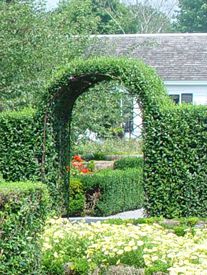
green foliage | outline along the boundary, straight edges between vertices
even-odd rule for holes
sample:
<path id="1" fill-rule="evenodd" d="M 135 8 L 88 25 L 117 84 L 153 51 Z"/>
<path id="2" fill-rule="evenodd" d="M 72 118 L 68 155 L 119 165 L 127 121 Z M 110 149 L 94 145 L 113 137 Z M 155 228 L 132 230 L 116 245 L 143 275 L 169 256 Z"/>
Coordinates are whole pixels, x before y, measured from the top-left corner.
<path id="1" fill-rule="evenodd" d="M 175 24 L 175 28 L 177 31 L 186 32 L 203 32 L 207 32 L 207 5 L 206 0 L 195 0 L 197 1 L 191 0 L 179 0 L 179 11 L 177 15 L 177 21 Z"/>
<path id="2" fill-rule="evenodd" d="M 27 0 L 22 3 L 22 1 L 12 1 L 8 4 L 7 1 L 0 1 L 0 20 L 2 23 L 0 27 L 1 34 L 0 39 L 1 70 L 0 75 L 1 80 L 0 93 L 0 109 L 18 109 L 30 105 L 37 106 L 38 100 L 42 95 L 47 85 L 48 80 L 57 69 L 83 53 L 88 40 L 86 36 L 93 32 L 96 27 L 96 19 L 92 14 L 92 7 L 87 3 L 91 1 L 74 0 L 70 1 L 67 6 L 60 5 L 59 9 L 52 12 L 47 12 L 44 1 L 33 1 Z M 79 39 L 74 39 L 73 35 L 80 35 Z M 74 14 L 77 14 L 78 21 L 74 20 Z"/>
<path id="3" fill-rule="evenodd" d="M 141 157 L 125 157 L 127 158 L 122 158 L 118 160 L 117 159 L 114 163 L 114 169 L 124 170 L 130 168 L 143 168 L 143 158 Z"/>
<path id="4" fill-rule="evenodd" d="M 37 179 L 40 174 L 41 148 L 38 148 L 40 137 L 38 134 L 38 129 L 37 125 L 34 120 L 35 112 L 32 110 L 28 109 L 20 112 L 4 112 L 0 113 L 0 156 L 0 170 L 4 179 L 8 181 L 14 181 L 30 179 Z"/>
<path id="5" fill-rule="evenodd" d="M 103 170 L 92 175 L 85 175 L 81 177 L 81 181 L 87 197 L 88 194 L 95 194 L 99 197 L 92 196 L 96 201 L 94 209 L 94 214 L 100 216 L 105 216 L 109 215 L 126 210 L 130 210 L 142 207 L 144 195 L 143 196 L 142 169 L 128 169 L 123 171 L 119 170 Z"/>
<path id="6" fill-rule="evenodd" d="M 83 214 L 83 210 L 85 206 L 85 196 L 82 184 L 79 179 L 71 178 L 70 181 L 70 187 L 69 206 L 69 215 L 72 216 L 80 216 Z"/>
<path id="7" fill-rule="evenodd" d="M 108 1 L 100 0 L 91 0 L 92 3 L 94 15 L 100 19 L 98 24 L 98 28 L 97 30 L 99 34 L 117 34 L 132 33 L 135 31 L 134 28 L 134 23 L 131 16 L 130 15 L 130 11 L 128 7 L 123 3 L 122 4 L 120 0 L 106 0 Z"/>
<path id="8" fill-rule="evenodd" d="M 132 101 L 133 99 L 123 87 L 121 87 L 119 83 L 113 81 L 111 82 L 104 82 L 97 85 L 89 89 L 88 93 L 85 93 L 76 100 L 75 105 L 73 109 L 71 129 L 72 134 L 71 138 L 73 143 L 83 143 L 84 139 L 89 139 L 89 134 L 92 133 L 98 138 L 115 138 L 123 136 L 124 129 L 124 125 L 129 119 L 131 115 L 132 111 Z M 101 102 L 100 99 L 100 92 L 101 94 Z"/>
<path id="9" fill-rule="evenodd" d="M 76 223 L 72 223 L 68 220 L 64 219 L 53 220 L 51 220 L 51 226 L 47 226 L 43 238 L 43 262 L 47 264 L 43 274 L 63 274 L 67 273 L 82 274 L 124 274 L 146 274 L 150 275 L 175 273 L 179 274 L 182 269 L 182 274 L 204 273 L 206 269 L 205 253 L 204 244 L 206 239 L 207 233 L 205 228 L 198 228 L 190 229 L 185 236 L 177 236 L 171 229 L 167 229 L 158 223 L 136 225 L 128 221 L 122 221 L 122 224 L 111 224 L 97 222 L 90 224 L 82 222 Z M 57 272 L 58 268 L 62 268 L 62 272 Z M 134 267 L 138 268 L 142 268 L 142 270 L 135 269 Z M 63 266 L 65 266 L 65 272 L 63 272 Z"/>
<path id="10" fill-rule="evenodd" d="M 49 199 L 47 190 L 45 186 L 39 183 L 31 182 L 8 182 L 6 183 L 0 183 L 0 230 L 1 234 L 0 243 L 1 250 L 0 257 L 0 274 L 6 274 L 10 275 L 17 274 L 40 274 L 41 266 L 40 261 L 40 257 L 39 234 L 42 230 L 48 211 Z"/>
<path id="11" fill-rule="evenodd" d="M 139 97 L 142 107 L 144 119 L 144 174 L 145 208 L 150 216 L 178 217 L 197 216 L 203 217 L 207 211 L 206 164 L 207 149 L 205 145 L 207 141 L 206 128 L 206 107 L 196 106 L 175 106 L 168 97 L 162 82 L 152 69 L 140 62 L 133 60 L 110 58 L 96 58 L 87 60 L 77 60 L 63 68 L 51 81 L 50 87 L 45 94 L 38 111 L 38 119 L 34 123 L 25 116 L 26 122 L 18 120 L 18 114 L 12 114 L 8 120 L 3 113 L 0 117 L 2 127 L 0 127 L 0 149 L 3 156 L 0 160 L 0 169 L 5 179 L 11 179 L 15 177 L 19 177 L 25 173 L 27 177 L 39 176 L 42 167 L 42 176 L 49 186 L 53 186 L 53 194 L 55 205 L 61 206 L 64 198 L 66 206 L 68 202 L 68 176 L 65 168 L 69 164 L 70 149 L 68 145 L 69 135 L 68 122 L 70 122 L 73 105 L 78 96 L 92 86 L 102 81 L 114 79 L 119 80 L 122 85 L 129 89 L 130 93 Z M 121 205 L 114 203 L 114 209 L 105 209 L 104 200 L 110 200 L 107 194 L 99 206 L 100 212 L 112 213 L 124 209 Z M 45 155 L 45 161 L 42 165 L 36 164 L 34 156 L 42 156 L 42 144 L 46 146 Z M 12 128 L 8 128 L 12 120 L 18 121 L 13 124 L 24 130 L 14 132 L 14 139 L 9 137 L 13 136 Z M 16 149 L 9 152 L 11 155 L 16 154 L 13 163 L 9 162 L 10 156 L 7 152 L 9 146 Z M 114 191 L 112 197 L 115 203 L 115 182 L 110 174 L 111 187 Z M 117 196 L 121 196 L 120 191 L 126 185 L 120 178 L 120 190 L 116 186 Z M 122 172 L 118 171 L 115 177 L 118 183 L 119 176 Z M 25 160 L 21 162 L 22 151 L 26 155 Z M 45 128 L 46 140 L 43 140 L 43 128 Z M 57 200 L 57 194 L 62 196 L 61 201 Z M 31 167 L 25 165 L 25 163 L 32 163 Z M 38 127 L 34 126 L 36 122 L 40 123 Z M 99 174 L 96 179 L 104 177 Z M 105 182 L 103 186 L 110 187 Z M 27 128 L 30 129 L 27 137 Z M 132 206 L 132 201 L 127 203 Z M 45 119 L 46 123 L 42 125 Z M 19 126 L 23 124 L 24 128 Z M 107 173 L 115 173 L 116 171 Z"/>
<path id="12" fill-rule="evenodd" d="M 163 12 L 165 4 L 164 2 L 158 1 L 157 6 L 152 6 L 152 1 L 147 1 L 145 0 L 143 4 L 137 2 L 130 5 L 129 4 L 129 9 L 132 23 L 131 24 L 133 27 L 133 33 L 168 33 L 172 31 L 172 26 L 170 18 L 170 6 L 172 5 L 169 5 L 169 11 L 165 13 Z"/>
<path id="13" fill-rule="evenodd" d="M 206 171 L 207 168 L 206 163 L 207 150 L 205 145 L 207 141 L 206 128 L 207 119 L 205 106 L 190 106 L 183 105 L 183 106 L 165 109 L 163 109 L 156 120 L 148 121 L 146 130 L 148 134 L 144 142 L 145 162 L 144 166 L 145 176 L 144 186 L 146 198 L 145 206 L 151 216 L 158 216 L 162 215 L 169 218 L 176 217 L 182 217 L 195 216 L 202 217 L 206 216 L 207 206 Z"/>
<path id="14" fill-rule="evenodd" d="M 153 116 L 159 114 L 159 108 L 169 105 L 173 105 L 173 103 L 167 95 L 163 84 L 153 69 L 140 62 L 123 58 L 119 59 L 115 58 L 95 58 L 87 60 L 77 60 L 63 68 L 51 79 L 51 83 L 40 104 L 38 111 L 41 121 L 45 121 L 45 113 L 47 118 L 47 123 L 45 123 L 47 148 L 52 148 L 54 152 L 46 151 L 45 158 L 45 162 L 43 166 L 48 167 L 49 170 L 45 170 L 45 179 L 51 184 L 50 178 L 52 173 L 57 179 L 53 184 L 57 184 L 61 190 L 60 194 L 63 194 L 66 207 L 68 203 L 68 176 L 65 167 L 69 165 L 70 159 L 71 149 L 68 145 L 70 130 L 67 125 L 71 120 L 73 106 L 77 98 L 91 87 L 103 81 L 115 79 L 128 89 L 130 94 L 135 95 L 140 98 L 143 109 L 143 115 Z"/>
<path id="15" fill-rule="evenodd" d="M 73 150 L 75 154 L 79 154 L 83 156 L 84 158 L 89 159 L 102 160 L 106 159 L 106 156 L 117 155 L 137 155 L 142 154 L 142 141 L 140 140 L 132 139 L 128 139 L 122 138 L 124 139 L 116 138 L 112 138 L 108 139 L 104 139 L 104 140 L 100 142 L 96 141 L 79 141 L 75 144 L 72 144 L 72 150 Z"/>

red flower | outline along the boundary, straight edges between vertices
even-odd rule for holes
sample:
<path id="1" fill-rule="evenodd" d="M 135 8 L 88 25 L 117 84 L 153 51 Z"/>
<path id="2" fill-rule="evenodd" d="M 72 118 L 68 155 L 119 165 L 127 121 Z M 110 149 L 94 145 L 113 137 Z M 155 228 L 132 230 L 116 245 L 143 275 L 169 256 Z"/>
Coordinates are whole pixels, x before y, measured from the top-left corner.
<path id="1" fill-rule="evenodd" d="M 83 173 L 89 173 L 89 169 L 88 168 L 84 168 L 80 171 Z"/>
<path id="2" fill-rule="evenodd" d="M 74 160 L 78 162 L 82 162 L 83 161 L 81 157 L 79 155 L 75 155 L 74 157 L 73 155 L 73 160 Z"/>

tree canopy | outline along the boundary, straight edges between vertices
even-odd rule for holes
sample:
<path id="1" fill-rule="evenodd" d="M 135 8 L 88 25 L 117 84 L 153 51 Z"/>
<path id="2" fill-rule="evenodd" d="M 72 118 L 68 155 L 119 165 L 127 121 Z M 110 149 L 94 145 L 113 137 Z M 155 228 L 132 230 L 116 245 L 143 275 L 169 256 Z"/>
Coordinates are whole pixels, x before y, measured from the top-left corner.
<path id="1" fill-rule="evenodd" d="M 2 1 L 0 3 L 0 41 L 1 47 L 0 51 L 1 59 L 0 63 L 1 67 L 0 78 L 1 78 L 0 95 L 0 104 L 2 109 L 9 108 L 19 108 L 29 105 L 35 105 L 40 94 L 41 95 L 50 77 L 60 66 L 81 55 L 87 43 L 87 37 L 96 29 L 96 24 L 89 1 L 71 0 L 69 6 L 65 6 L 59 12 L 47 12 L 43 2 L 37 5 L 35 1 L 16 1 L 9 3 Z M 78 20 L 73 20 L 73 14 L 78 14 Z M 79 35 L 75 40 L 74 35 Z"/>
<path id="2" fill-rule="evenodd" d="M 206 0 L 179 0 L 179 7 L 180 11 L 178 12 L 177 19 L 177 23 L 175 24 L 175 28 L 177 31 L 184 32 L 207 32 L 207 4 Z"/>

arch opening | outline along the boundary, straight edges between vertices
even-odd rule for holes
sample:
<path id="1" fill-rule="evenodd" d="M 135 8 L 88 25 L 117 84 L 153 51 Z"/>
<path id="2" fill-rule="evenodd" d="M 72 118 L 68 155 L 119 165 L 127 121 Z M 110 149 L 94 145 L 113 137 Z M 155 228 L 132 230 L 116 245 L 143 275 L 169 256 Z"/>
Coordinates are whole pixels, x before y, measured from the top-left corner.
<path id="1" fill-rule="evenodd" d="M 43 100 L 44 133 L 43 138 L 42 176 L 43 180 L 51 186 L 52 193 L 54 193 L 55 198 L 59 197 L 59 204 L 68 209 L 68 201 L 69 193 L 68 182 L 69 180 L 66 168 L 70 161 L 70 146 L 69 142 L 70 136 L 70 125 L 73 107 L 78 97 L 89 90 L 90 88 L 103 81 L 108 82 L 114 80 L 118 82 L 128 90 L 130 94 L 138 97 L 143 116 L 144 124 L 143 132 L 144 138 L 147 138 L 147 131 L 151 120 L 157 119 L 163 107 L 171 102 L 168 97 L 162 82 L 153 69 L 140 62 L 133 60 L 113 58 L 96 58 L 85 61 L 79 60 L 69 65 L 57 75 L 50 86 L 46 95 Z M 50 163 L 46 160 L 52 160 Z"/>

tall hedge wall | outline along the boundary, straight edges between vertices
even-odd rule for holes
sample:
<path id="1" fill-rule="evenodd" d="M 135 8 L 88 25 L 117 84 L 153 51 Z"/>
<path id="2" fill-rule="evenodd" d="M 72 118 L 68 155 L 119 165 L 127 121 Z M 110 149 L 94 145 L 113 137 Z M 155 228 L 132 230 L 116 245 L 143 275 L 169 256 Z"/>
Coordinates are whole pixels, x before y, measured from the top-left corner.
<path id="1" fill-rule="evenodd" d="M 62 208 L 57 186 L 58 184 L 58 176 L 54 167 L 58 165 L 56 159 L 56 154 L 54 144 L 52 141 L 52 132 L 48 133 L 47 140 L 45 145 L 47 153 L 47 162 L 44 168 L 44 172 L 48 175 L 46 180 L 42 175 L 42 171 L 43 139 L 43 124 L 38 115 L 36 110 L 30 109 L 25 109 L 19 112 L 9 111 L 0 113 L 0 173 L 4 180 L 9 181 L 23 181 L 27 180 L 38 181 L 44 181 L 48 186 L 48 190 L 53 197 L 54 205 L 57 210 Z"/>
<path id="2" fill-rule="evenodd" d="M 38 160 L 38 155 L 41 151 L 39 144 L 41 144 L 39 141 L 38 129 L 37 125 L 34 120 L 35 113 L 34 110 L 27 109 L 20 112 L 4 112 L 0 113 L 0 171 L 2 174 L 4 179 L 8 181 L 16 181 L 28 179 L 36 179 L 40 173 L 40 169 L 41 153 Z"/>
<path id="3" fill-rule="evenodd" d="M 42 185 L 41 183 L 27 182 L 7 182 L 3 183 L 0 183 L 0 274 L 14 275 L 19 274 L 41 274 L 40 249 L 39 234 L 43 228 L 44 223 L 47 216 L 49 199 L 46 186 Z"/>
<path id="4" fill-rule="evenodd" d="M 145 160 L 144 169 L 145 173 L 144 180 L 145 196 L 146 200 L 145 205 L 150 215 L 154 216 L 158 216 L 162 215 L 167 218 L 186 216 L 199 216 L 203 217 L 207 216 L 207 125 L 207 108 L 204 106 L 188 106 L 184 105 L 162 110 L 162 111 L 156 119 L 147 121 L 147 133 L 144 145 Z"/>
<path id="5" fill-rule="evenodd" d="M 121 84 L 126 86 L 130 93 L 138 97 L 143 112 L 144 124 L 143 136 L 144 140 L 144 174 L 145 206 L 149 215 L 170 217 L 181 216 L 207 216 L 206 173 L 206 123 L 207 111 L 206 107 L 186 106 L 175 106 L 169 98 L 163 84 L 153 69 L 138 61 L 129 59 L 105 58 L 97 58 L 88 60 L 78 60 L 59 71 L 51 82 L 33 121 L 34 114 L 20 113 L 22 114 L 8 113 L 0 115 L 0 169 L 5 179 L 10 180 L 41 177 L 49 186 L 56 205 L 60 206 L 63 200 L 57 200 L 59 193 L 64 196 L 64 201 L 68 204 L 68 176 L 65 168 L 69 163 L 70 148 L 69 143 L 69 125 L 73 105 L 78 96 L 85 92 L 92 86 L 102 81 L 119 80 Z"/>

